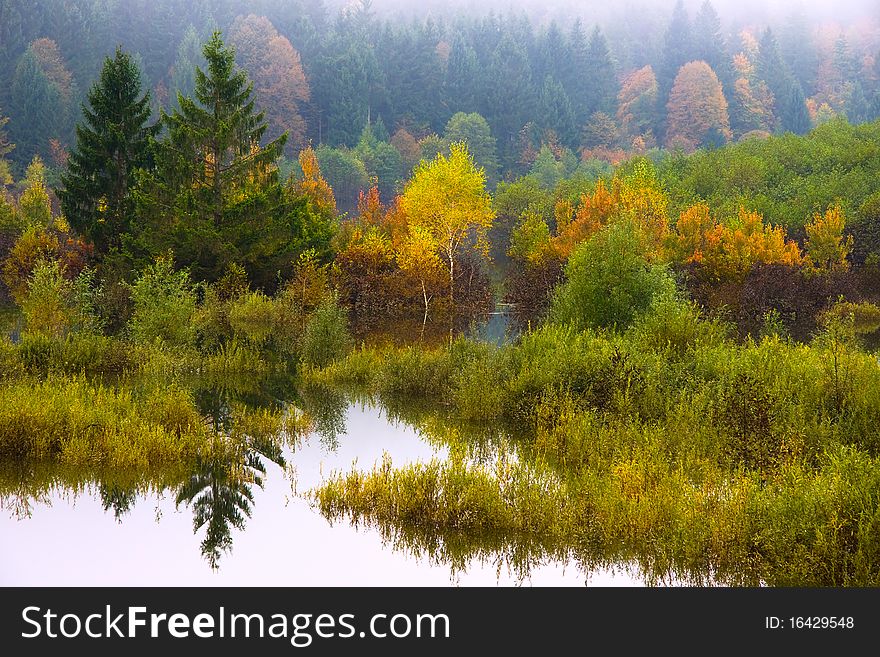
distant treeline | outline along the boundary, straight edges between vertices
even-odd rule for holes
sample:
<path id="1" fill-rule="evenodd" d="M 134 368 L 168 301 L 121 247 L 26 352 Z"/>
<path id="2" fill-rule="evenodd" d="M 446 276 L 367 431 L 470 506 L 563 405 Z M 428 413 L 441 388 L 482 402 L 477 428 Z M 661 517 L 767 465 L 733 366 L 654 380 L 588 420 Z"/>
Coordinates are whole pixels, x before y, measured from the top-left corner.
<path id="1" fill-rule="evenodd" d="M 85 94 L 116 44 L 134 54 L 152 91 L 153 111 L 175 108 L 178 94 L 191 95 L 202 46 L 214 29 L 222 29 L 254 83 L 257 100 L 269 119 L 268 139 L 288 131 L 286 153 L 289 158 L 307 143 L 355 149 L 369 123 L 378 143 L 395 146 L 395 152 L 359 153 L 348 177 L 379 178 L 389 191 L 407 176 L 414 161 L 443 149 L 449 120 L 457 113 L 478 114 L 488 123 L 491 155 L 483 162 L 491 182 L 528 171 L 544 143 L 568 150 L 581 159 L 617 160 L 656 147 L 691 149 L 724 143 L 746 135 L 789 131 L 801 134 L 832 116 L 843 114 L 854 124 L 880 116 L 880 60 L 869 17 L 846 28 L 812 24 L 798 12 L 779 25 L 725 26 L 709 1 L 690 13 L 681 3 L 659 22 L 644 16 L 622 16 L 617 22 L 596 26 L 578 20 L 537 24 L 524 14 L 453 15 L 403 21 L 378 15 L 369 2 L 352 3 L 334 13 L 320 0 L 267 0 L 245 3 L 235 0 L 126 0 L 0 0 L 0 115 L 11 119 L 3 129 L 16 148 L 6 155 L 19 176 L 36 153 L 51 166 L 60 166 L 73 142 Z M 345 151 L 320 154 L 322 160 L 352 158 Z"/>

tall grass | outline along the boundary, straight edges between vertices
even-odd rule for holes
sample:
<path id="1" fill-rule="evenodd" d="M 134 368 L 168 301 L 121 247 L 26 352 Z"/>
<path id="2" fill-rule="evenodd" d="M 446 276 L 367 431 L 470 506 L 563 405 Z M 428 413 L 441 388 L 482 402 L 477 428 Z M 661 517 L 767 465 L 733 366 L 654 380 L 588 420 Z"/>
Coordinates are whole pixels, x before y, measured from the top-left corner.
<path id="1" fill-rule="evenodd" d="M 635 561 L 651 582 L 677 577 L 693 583 L 877 586 L 880 560 L 880 363 L 877 356 L 860 349 L 849 333 L 831 324 L 812 344 L 797 344 L 771 333 L 759 341 L 733 342 L 722 325 L 703 319 L 692 306 L 663 296 L 626 331 L 578 331 L 552 324 L 523 336 L 516 344 L 497 348 L 461 341 L 441 349 L 360 350 L 310 377 L 328 384 L 351 384 L 381 400 L 389 411 L 400 414 L 401 400 L 415 396 L 430 403 L 410 420 L 433 440 L 446 441 L 452 454 L 471 453 L 484 434 L 458 428 L 481 424 L 518 436 L 497 458 L 514 458 L 517 486 L 487 470 L 484 460 L 475 465 L 456 460 L 393 470 L 386 463 L 374 472 L 336 475 L 312 493 L 315 502 L 326 516 L 373 524 L 403 547 L 464 566 L 469 558 L 486 554 L 487 546 L 528 563 L 546 554 L 571 555 L 590 565 Z M 538 536 L 527 535 L 524 527 L 539 527 Z"/>

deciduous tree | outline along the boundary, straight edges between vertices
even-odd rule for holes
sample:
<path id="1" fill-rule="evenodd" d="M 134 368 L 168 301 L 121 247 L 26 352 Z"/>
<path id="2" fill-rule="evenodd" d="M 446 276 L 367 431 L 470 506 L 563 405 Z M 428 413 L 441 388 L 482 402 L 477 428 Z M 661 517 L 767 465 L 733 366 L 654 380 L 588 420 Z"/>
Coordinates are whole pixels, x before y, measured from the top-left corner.
<path id="1" fill-rule="evenodd" d="M 288 149 L 296 149 L 303 144 L 306 133 L 306 123 L 302 115 L 302 106 L 310 100 L 310 90 L 299 55 L 287 38 L 279 34 L 268 18 L 251 14 L 236 18 L 230 30 L 229 39 L 235 50 L 237 60 L 253 80 L 255 92 L 265 110 L 268 123 L 267 138 L 274 139 L 286 132 L 289 136 L 287 143 Z"/>
<path id="2" fill-rule="evenodd" d="M 726 142 L 731 137 L 727 102 L 723 94 L 721 84 L 709 65 L 701 61 L 689 63 L 683 66 L 676 78 L 669 99 L 666 143 L 668 147 L 682 146 L 687 150 L 692 150 L 704 144 L 716 135 Z"/>
<path id="3" fill-rule="evenodd" d="M 417 168 L 412 179 L 406 186 L 401 203 L 412 225 L 420 227 L 432 238 L 447 270 L 450 300 L 454 305 L 455 267 L 456 260 L 467 249 L 486 255 L 488 251 L 486 237 L 495 217 L 490 198 L 485 188 L 485 173 L 476 167 L 465 145 L 457 143 L 451 145 L 449 158 L 441 153 L 431 162 L 422 162 Z"/>

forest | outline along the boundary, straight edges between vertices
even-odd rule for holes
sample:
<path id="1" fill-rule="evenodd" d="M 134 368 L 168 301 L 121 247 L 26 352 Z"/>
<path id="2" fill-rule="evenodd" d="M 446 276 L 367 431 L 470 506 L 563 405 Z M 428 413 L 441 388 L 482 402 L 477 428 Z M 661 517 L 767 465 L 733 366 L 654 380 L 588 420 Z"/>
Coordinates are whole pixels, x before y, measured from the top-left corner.
<path id="1" fill-rule="evenodd" d="M 843 23 L 791 9 L 766 24 L 681 1 L 627 20 L 610 12 L 593 25 L 562 2 L 558 12 L 394 12 L 365 0 L 338 7 L 317 0 L 236 2 L 0 1 L 0 500 L 27 516 L 32 506 L 56 489 L 97 490 L 105 510 L 122 519 L 146 493 L 166 493 L 193 509 L 194 531 L 206 531 L 200 551 L 215 571 L 245 523 L 271 464 L 289 467 L 310 437 L 338 447 L 350 409 L 359 404 L 411 428 L 446 457 L 395 466 L 388 454 L 371 469 L 332 472 L 300 497 L 328 521 L 370 528 L 398 550 L 464 571 L 478 559 L 502 560 L 523 577 L 542 563 L 575 560 L 583 571 L 625 563 L 648 583 L 802 586 L 877 586 L 880 558 L 880 339 L 880 16 L 866 7 Z"/>

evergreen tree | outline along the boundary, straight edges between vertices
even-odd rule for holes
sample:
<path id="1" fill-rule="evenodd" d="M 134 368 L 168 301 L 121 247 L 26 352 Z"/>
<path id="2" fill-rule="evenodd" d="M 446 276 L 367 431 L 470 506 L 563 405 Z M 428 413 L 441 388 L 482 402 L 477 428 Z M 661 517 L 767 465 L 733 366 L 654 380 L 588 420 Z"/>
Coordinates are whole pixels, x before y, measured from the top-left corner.
<path id="1" fill-rule="evenodd" d="M 475 111 L 478 94 L 479 67 L 476 52 L 465 40 L 461 35 L 457 34 L 454 41 L 447 66 L 445 84 L 446 88 L 447 110 L 453 112 L 461 111 L 466 112 Z"/>
<path id="2" fill-rule="evenodd" d="M 864 88 L 859 80 L 853 80 L 848 86 L 844 110 L 848 120 L 852 123 L 860 123 L 868 120 L 870 112 L 869 102 L 864 92 Z"/>
<path id="3" fill-rule="evenodd" d="M 726 41 L 722 31 L 720 18 L 711 2 L 706 0 L 701 7 L 694 21 L 693 29 L 694 47 L 694 59 L 706 61 L 715 72 L 722 84 L 726 96 L 730 97 L 733 89 L 734 76 L 731 57 L 727 51 Z"/>
<path id="4" fill-rule="evenodd" d="M 780 50 L 784 58 L 790 65 L 792 73 L 807 95 L 814 93 L 818 66 L 818 54 L 807 16 L 804 10 L 803 6 L 799 6 L 782 28 L 779 41 Z"/>
<path id="5" fill-rule="evenodd" d="M 588 64 L 583 74 L 591 93 L 585 110 L 588 116 L 592 116 L 596 111 L 611 115 L 616 114 L 616 101 L 619 88 L 613 62 L 606 38 L 597 25 L 591 34 L 587 48 Z"/>
<path id="6" fill-rule="evenodd" d="M 531 80 L 529 63 L 524 50 L 513 38 L 507 35 L 501 41 L 493 54 L 488 73 L 484 98 L 484 114 L 490 122 L 493 133 L 499 136 L 502 159 L 506 166 L 510 166 L 515 159 L 514 154 L 517 136 L 530 117 L 534 107 L 535 98 Z"/>
<path id="7" fill-rule="evenodd" d="M 590 115 L 588 108 L 591 102 L 592 92 L 587 82 L 585 72 L 589 67 L 589 46 L 580 19 L 576 19 L 572 27 L 569 36 L 568 51 L 570 58 L 568 62 L 561 63 L 562 69 L 562 81 L 567 91 L 575 113 L 575 121 L 578 126 L 582 126 L 588 119 Z"/>
<path id="8" fill-rule="evenodd" d="M 681 67 L 694 59 L 693 36 L 689 17 L 682 1 L 678 0 L 674 9 L 671 21 L 664 36 L 661 58 L 658 64 L 656 72 L 658 84 L 658 102 L 661 107 L 665 107 L 668 101 L 668 97 L 675 79 Z"/>
<path id="9" fill-rule="evenodd" d="M 157 128 L 147 126 L 150 116 L 150 95 L 142 93 L 140 72 L 129 54 L 117 49 L 114 58 L 106 58 L 99 80 L 88 93 L 87 104 L 83 106 L 83 122 L 76 127 L 77 142 L 68 160 L 68 169 L 62 176 L 63 189 L 59 193 L 63 211 L 72 226 L 94 243 L 100 253 L 119 246 L 123 235 L 131 232 L 133 205 L 131 190 L 134 170 L 147 165 L 150 136 L 155 134 Z"/>
<path id="10" fill-rule="evenodd" d="M 177 56 L 173 68 L 171 78 L 171 100 L 173 108 L 179 109 L 177 102 L 179 96 L 190 97 L 195 89 L 195 72 L 197 67 L 204 67 L 204 58 L 202 54 L 202 44 L 194 27 L 189 25 L 177 49 Z"/>
<path id="11" fill-rule="evenodd" d="M 872 121 L 880 119 L 880 91 L 874 92 L 874 94 L 869 104 L 868 111 L 868 116 L 867 120 Z"/>
<path id="12" fill-rule="evenodd" d="M 562 33 L 557 23 L 553 21 L 539 39 L 534 60 L 533 72 L 535 79 L 544 80 L 549 75 L 558 80 L 570 57 L 568 46 Z"/>
<path id="13" fill-rule="evenodd" d="M 369 117 L 371 108 L 376 106 L 375 90 L 382 87 L 381 77 L 382 73 L 372 47 L 353 44 L 346 48 L 343 44 L 331 42 L 323 56 L 316 62 L 313 88 L 316 103 L 321 109 L 318 128 L 320 141 L 336 145 L 355 145 L 363 128 Z"/>
<path id="14" fill-rule="evenodd" d="M 49 140 L 60 136 L 64 114 L 64 109 L 60 90 L 43 73 L 33 52 L 29 49 L 21 57 L 16 68 L 12 88 L 10 111 L 11 119 L 9 129 L 12 139 L 18 146 L 15 159 L 22 167 L 34 154 L 39 154 L 45 159 L 49 159 L 50 149 Z"/>
<path id="15" fill-rule="evenodd" d="M 555 80 L 552 76 L 548 75 L 545 79 L 539 102 L 538 119 L 540 127 L 546 131 L 552 131 L 564 145 L 571 147 L 575 145 L 577 133 L 572 105 L 562 84 Z"/>
<path id="16" fill-rule="evenodd" d="M 252 94 L 253 85 L 244 72 L 235 67 L 233 51 L 225 46 L 218 31 L 203 48 L 208 70 L 196 69 L 195 98 L 178 97 L 180 109 L 161 117 L 168 136 L 156 143 L 156 171 L 145 178 L 139 198 L 142 213 L 147 221 L 142 237 L 147 250 L 155 254 L 172 249 L 180 262 L 189 263 L 196 280 L 215 280 L 233 262 L 243 265 L 259 286 L 271 285 L 277 272 L 293 258 L 292 247 L 300 227 L 290 224 L 291 216 L 286 210 L 276 165 L 286 138 L 286 134 L 261 147 L 261 142 L 267 126 L 263 113 L 256 110 Z"/>
<path id="17" fill-rule="evenodd" d="M 658 85 L 655 133 L 658 137 L 665 134 L 665 115 L 670 93 L 676 77 L 679 71 L 683 65 L 693 60 L 693 53 L 694 49 L 692 31 L 689 17 L 682 1 L 678 0 L 674 9 L 671 21 L 664 35 L 662 51 L 656 71 Z"/>
<path id="18" fill-rule="evenodd" d="M 0 161 L 15 148 L 15 145 L 10 142 L 4 128 L 10 119 L 4 116 L 0 112 Z"/>
<path id="19" fill-rule="evenodd" d="M 783 104 L 781 108 L 781 117 L 784 129 L 800 135 L 805 134 L 811 130 L 812 122 L 806 104 L 805 98 L 801 85 L 796 82 L 791 86 Z"/>
<path id="20" fill-rule="evenodd" d="M 776 38 L 771 29 L 767 28 L 760 39 L 758 59 L 756 68 L 758 77 L 763 80 L 774 97 L 776 110 L 780 123 L 781 130 L 795 132 L 801 134 L 809 129 L 809 122 L 804 130 L 804 113 L 807 113 L 803 92 L 793 77 L 780 52 Z"/>

